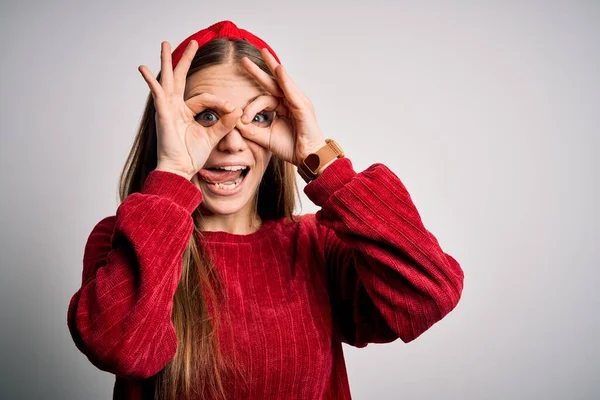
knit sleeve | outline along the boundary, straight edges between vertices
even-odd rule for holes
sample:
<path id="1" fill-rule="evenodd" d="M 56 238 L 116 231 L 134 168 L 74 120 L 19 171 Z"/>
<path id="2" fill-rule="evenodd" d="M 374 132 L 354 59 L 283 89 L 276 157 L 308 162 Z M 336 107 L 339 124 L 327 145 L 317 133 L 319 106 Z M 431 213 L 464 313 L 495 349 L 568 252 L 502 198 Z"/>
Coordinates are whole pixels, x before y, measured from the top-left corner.
<path id="1" fill-rule="evenodd" d="M 463 272 L 458 262 L 442 250 L 434 235 L 425 228 L 409 194 L 400 179 L 383 164 L 375 164 L 359 174 L 355 172 L 349 159 L 343 158 L 335 161 L 316 179 L 305 187 L 304 192 L 320 209 L 315 215 L 321 229 L 334 322 L 344 342 L 361 348 L 370 343 L 384 343 L 400 338 L 405 342 L 412 341 L 455 308 L 463 289 Z"/>
<path id="2" fill-rule="evenodd" d="M 115 215 L 103 219 L 93 229 L 86 243 L 83 258 L 82 285 L 71 298 L 67 314 L 68 327 L 76 346 L 98 368 L 116 375 L 137 378 L 147 378 L 157 373 L 174 357 L 177 344 L 175 331 L 171 321 L 173 299 L 181 274 L 183 253 L 190 239 L 193 229 L 191 214 L 201 202 L 201 191 L 185 178 L 173 173 L 155 170 L 149 174 L 141 191 L 129 195 L 118 208 Z"/>

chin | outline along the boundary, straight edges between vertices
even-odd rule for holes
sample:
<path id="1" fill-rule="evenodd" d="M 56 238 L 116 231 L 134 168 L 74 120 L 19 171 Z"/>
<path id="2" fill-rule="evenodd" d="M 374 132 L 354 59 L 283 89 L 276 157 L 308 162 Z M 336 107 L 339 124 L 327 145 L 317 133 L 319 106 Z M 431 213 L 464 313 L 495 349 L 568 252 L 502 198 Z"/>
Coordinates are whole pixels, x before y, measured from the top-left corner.
<path id="1" fill-rule="evenodd" d="M 246 205 L 249 200 L 245 199 L 246 196 L 241 196 L 236 199 L 217 199 L 213 198 L 210 194 L 206 194 L 203 190 L 203 199 L 201 205 L 200 204 L 201 209 L 206 211 L 210 214 L 215 215 L 230 215 L 235 214 L 242 210 Z"/>

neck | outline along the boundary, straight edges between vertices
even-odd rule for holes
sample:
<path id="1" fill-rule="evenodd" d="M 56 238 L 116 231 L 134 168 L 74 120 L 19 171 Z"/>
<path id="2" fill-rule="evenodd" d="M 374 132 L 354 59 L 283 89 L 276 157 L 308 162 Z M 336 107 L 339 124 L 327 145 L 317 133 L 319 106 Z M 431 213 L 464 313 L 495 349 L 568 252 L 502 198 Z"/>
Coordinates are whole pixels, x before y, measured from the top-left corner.
<path id="1" fill-rule="evenodd" d="M 259 229 L 262 223 L 261 219 L 255 212 L 251 213 L 240 213 L 242 212 L 228 215 L 210 214 L 203 214 L 202 225 L 202 231 L 220 231 L 242 235 L 253 233 Z"/>

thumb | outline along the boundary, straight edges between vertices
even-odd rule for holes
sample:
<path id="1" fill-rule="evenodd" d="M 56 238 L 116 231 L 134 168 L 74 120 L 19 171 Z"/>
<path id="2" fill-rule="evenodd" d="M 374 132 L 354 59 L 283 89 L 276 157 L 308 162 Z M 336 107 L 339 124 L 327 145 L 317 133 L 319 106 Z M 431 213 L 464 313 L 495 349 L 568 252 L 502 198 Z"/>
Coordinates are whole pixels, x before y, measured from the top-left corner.
<path id="1" fill-rule="evenodd" d="M 239 119 L 236 125 L 236 127 L 243 137 L 256 143 L 266 149 L 270 151 L 271 132 L 271 128 L 259 127 L 252 123 L 245 124 Z"/>

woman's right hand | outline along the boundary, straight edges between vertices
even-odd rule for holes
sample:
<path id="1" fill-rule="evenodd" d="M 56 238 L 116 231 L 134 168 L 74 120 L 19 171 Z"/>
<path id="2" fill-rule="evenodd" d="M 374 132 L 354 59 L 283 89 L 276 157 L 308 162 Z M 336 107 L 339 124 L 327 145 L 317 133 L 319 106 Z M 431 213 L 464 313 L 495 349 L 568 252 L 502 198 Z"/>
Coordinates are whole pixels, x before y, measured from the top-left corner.
<path id="1" fill-rule="evenodd" d="M 160 84 L 145 65 L 141 65 L 138 69 L 150 88 L 153 97 L 156 110 L 155 118 L 157 135 L 157 152 L 158 158 L 157 169 L 163 170 L 179 174 L 191 180 L 194 176 L 204 165 L 213 149 L 225 135 L 235 127 L 244 110 L 236 108 L 229 102 L 221 99 L 211 93 L 204 93 L 190 98 L 184 102 L 184 94 L 187 73 L 198 48 L 197 42 L 192 40 L 173 71 L 170 45 L 167 41 L 161 43 L 161 71 Z M 218 111 L 221 115 L 218 122 L 206 127 L 195 120 L 196 115 L 207 109 Z"/>

